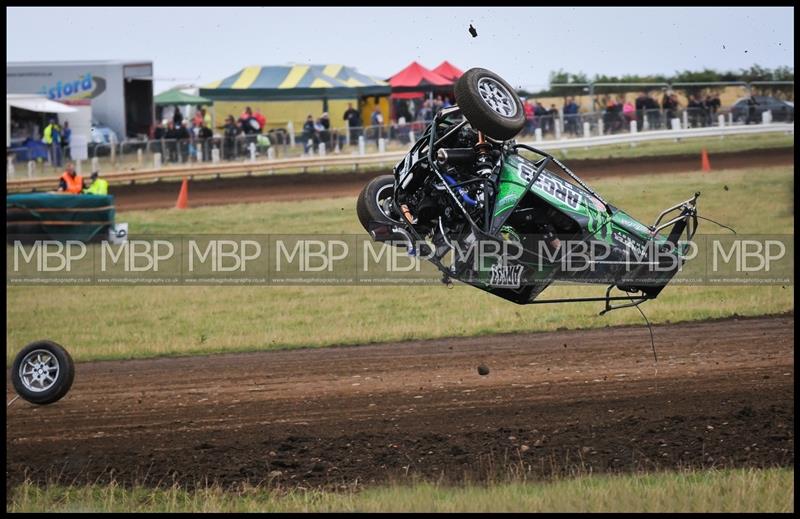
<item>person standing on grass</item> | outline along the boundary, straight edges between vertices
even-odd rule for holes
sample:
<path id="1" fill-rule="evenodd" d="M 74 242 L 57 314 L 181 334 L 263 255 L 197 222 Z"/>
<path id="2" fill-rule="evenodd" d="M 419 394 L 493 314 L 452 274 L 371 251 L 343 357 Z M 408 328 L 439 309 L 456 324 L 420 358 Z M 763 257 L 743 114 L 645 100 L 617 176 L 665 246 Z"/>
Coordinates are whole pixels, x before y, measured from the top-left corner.
<path id="1" fill-rule="evenodd" d="M 59 185 L 56 192 L 74 194 L 81 194 L 84 189 L 83 177 L 77 174 L 74 168 L 74 165 L 72 161 L 67 161 L 66 168 L 59 180 Z"/>
<path id="2" fill-rule="evenodd" d="M 236 139 L 240 132 L 240 128 L 232 116 L 228 115 L 224 126 L 223 127 L 223 156 L 225 160 L 231 160 L 235 158 L 236 154 Z"/>
<path id="3" fill-rule="evenodd" d="M 92 181 L 91 185 L 83 191 L 85 194 L 100 195 L 108 195 L 108 183 L 105 179 L 99 178 L 99 174 L 96 170 L 90 177 Z"/>
<path id="4" fill-rule="evenodd" d="M 71 139 L 71 135 L 72 131 L 69 127 L 69 122 L 65 120 L 62 135 L 62 146 L 63 154 L 64 158 L 70 160 L 71 158 L 71 151 L 70 147 Z"/>
<path id="5" fill-rule="evenodd" d="M 371 117 L 371 124 L 374 128 L 376 144 L 377 146 L 378 140 L 382 137 L 383 116 L 379 107 L 376 105 Z"/>
<path id="6" fill-rule="evenodd" d="M 304 147 L 304 153 L 309 153 L 309 150 L 315 150 L 318 142 L 317 131 L 313 115 L 309 114 L 303 126 L 302 138 Z"/>
<path id="7" fill-rule="evenodd" d="M 43 141 L 48 147 L 50 152 L 51 164 L 55 167 L 61 167 L 61 129 L 56 120 L 54 119 L 50 119 L 49 123 L 45 128 L 43 132 Z"/>
<path id="8" fill-rule="evenodd" d="M 348 108 L 345 112 L 343 118 L 348 123 L 350 135 L 350 145 L 356 145 L 358 138 L 361 125 L 360 119 L 361 119 L 359 111 L 353 108 L 352 103 L 348 103 Z"/>

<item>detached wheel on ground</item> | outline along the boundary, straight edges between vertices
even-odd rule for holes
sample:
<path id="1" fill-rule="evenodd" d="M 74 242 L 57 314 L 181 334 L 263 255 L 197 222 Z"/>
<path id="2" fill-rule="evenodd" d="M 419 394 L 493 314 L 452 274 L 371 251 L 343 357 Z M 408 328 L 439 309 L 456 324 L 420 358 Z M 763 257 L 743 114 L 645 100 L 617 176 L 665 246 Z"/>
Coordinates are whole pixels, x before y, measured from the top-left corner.
<path id="1" fill-rule="evenodd" d="M 53 403 L 64 397 L 71 387 L 74 379 L 74 363 L 69 354 L 63 347 L 52 341 L 44 340 L 34 342 L 26 346 L 16 357 L 13 364 L 11 375 L 14 388 L 18 395 L 27 401 L 35 404 L 44 405 Z"/>
<path id="2" fill-rule="evenodd" d="M 465 72 L 456 83 L 454 88 L 456 101 L 462 112 L 473 128 L 482 132 L 494 139 L 503 141 L 511 139 L 521 131 L 525 124 L 525 114 L 521 100 L 512 87 L 498 75 L 486 69 L 480 68 L 472 68 Z"/>
<path id="3" fill-rule="evenodd" d="M 364 188 L 359 195 L 357 201 L 357 215 L 362 226 L 369 232 L 371 224 L 380 223 L 378 224 L 396 225 L 400 223 L 398 219 L 392 214 L 391 198 L 394 192 L 394 175 L 382 175 L 370 181 Z"/>

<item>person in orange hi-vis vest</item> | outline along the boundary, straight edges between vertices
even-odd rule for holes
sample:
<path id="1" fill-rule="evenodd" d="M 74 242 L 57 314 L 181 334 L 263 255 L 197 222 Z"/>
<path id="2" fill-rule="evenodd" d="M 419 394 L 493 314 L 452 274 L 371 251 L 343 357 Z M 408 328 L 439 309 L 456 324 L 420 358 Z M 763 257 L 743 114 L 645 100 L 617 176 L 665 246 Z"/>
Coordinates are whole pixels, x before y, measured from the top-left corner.
<path id="1" fill-rule="evenodd" d="M 73 194 L 79 194 L 84 190 L 83 177 L 76 174 L 73 163 L 69 161 L 66 165 L 66 169 L 59 180 L 58 192 L 61 192 Z"/>

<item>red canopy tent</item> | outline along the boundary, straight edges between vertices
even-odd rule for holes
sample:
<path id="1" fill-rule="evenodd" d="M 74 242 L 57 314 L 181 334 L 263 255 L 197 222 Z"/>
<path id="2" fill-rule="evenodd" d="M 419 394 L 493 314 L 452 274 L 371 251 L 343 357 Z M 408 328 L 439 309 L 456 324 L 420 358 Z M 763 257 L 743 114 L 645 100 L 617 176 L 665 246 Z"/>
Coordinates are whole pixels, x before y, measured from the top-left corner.
<path id="1" fill-rule="evenodd" d="M 453 82 L 460 78 L 463 73 L 464 72 L 445 60 L 431 71 L 438 74 L 443 77 Z"/>
<path id="2" fill-rule="evenodd" d="M 414 61 L 404 69 L 391 77 L 388 81 L 392 89 L 391 99 L 410 99 L 424 96 L 425 92 L 431 92 L 435 90 L 446 90 L 452 87 L 453 81 L 446 78 L 428 69 Z"/>

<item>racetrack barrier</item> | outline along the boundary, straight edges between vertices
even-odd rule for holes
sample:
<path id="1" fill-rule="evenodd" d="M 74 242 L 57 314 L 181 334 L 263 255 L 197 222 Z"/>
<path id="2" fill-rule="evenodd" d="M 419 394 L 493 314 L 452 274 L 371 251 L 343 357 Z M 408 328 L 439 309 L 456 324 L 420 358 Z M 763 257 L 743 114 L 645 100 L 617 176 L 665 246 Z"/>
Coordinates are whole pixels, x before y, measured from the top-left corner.
<path id="1" fill-rule="evenodd" d="M 237 175 L 297 170 L 352 166 L 353 171 L 365 166 L 391 167 L 406 155 L 406 150 L 393 152 L 365 154 L 314 156 L 261 160 L 253 162 L 199 163 L 193 166 L 182 165 L 134 171 L 121 171 L 106 173 L 102 175 L 110 184 L 129 183 L 140 181 L 155 181 L 172 178 Z M 688 138 L 783 132 L 794 134 L 794 125 L 790 123 L 772 123 L 768 124 L 664 130 L 653 130 L 646 132 L 593 136 L 537 142 L 522 142 L 544 150 L 562 150 L 607 145 Z M 7 179 L 7 192 L 16 192 L 36 190 L 54 190 L 57 185 L 57 176 L 32 179 L 35 162 L 29 162 L 29 179 Z"/>

